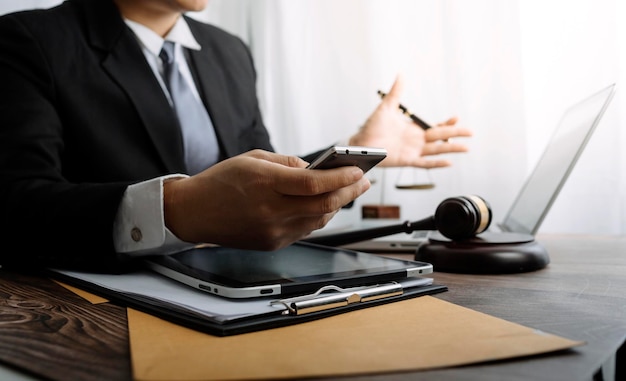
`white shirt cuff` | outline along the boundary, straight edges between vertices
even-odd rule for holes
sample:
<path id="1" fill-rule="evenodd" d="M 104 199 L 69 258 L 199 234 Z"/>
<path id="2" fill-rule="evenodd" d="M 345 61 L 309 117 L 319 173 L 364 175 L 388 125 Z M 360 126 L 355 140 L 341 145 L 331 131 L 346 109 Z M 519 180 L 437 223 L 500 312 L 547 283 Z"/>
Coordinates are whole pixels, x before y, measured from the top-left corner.
<path id="1" fill-rule="evenodd" d="M 193 246 L 194 244 L 183 241 L 174 235 L 165 225 L 163 199 L 163 181 L 173 178 L 189 177 L 187 175 L 175 174 L 149 180 L 129 186 L 126 190 L 117 213 L 113 228 L 113 237 L 115 250 L 119 253 L 134 255 L 167 254 Z"/>

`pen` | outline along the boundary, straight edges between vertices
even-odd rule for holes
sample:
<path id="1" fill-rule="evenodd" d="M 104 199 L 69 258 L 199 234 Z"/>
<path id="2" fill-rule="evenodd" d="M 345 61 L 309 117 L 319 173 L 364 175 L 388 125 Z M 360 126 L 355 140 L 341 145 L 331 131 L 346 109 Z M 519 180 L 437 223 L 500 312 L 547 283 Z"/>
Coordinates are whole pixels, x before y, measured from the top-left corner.
<path id="1" fill-rule="evenodd" d="M 428 130 L 432 127 L 414 114 L 409 111 L 406 107 L 401 104 L 399 104 L 399 108 L 403 113 L 405 115 L 409 117 L 410 119 L 424 130 Z M 378 89 L 378 94 L 381 98 L 381 99 L 385 97 L 386 95 L 385 93 L 379 90 Z"/>

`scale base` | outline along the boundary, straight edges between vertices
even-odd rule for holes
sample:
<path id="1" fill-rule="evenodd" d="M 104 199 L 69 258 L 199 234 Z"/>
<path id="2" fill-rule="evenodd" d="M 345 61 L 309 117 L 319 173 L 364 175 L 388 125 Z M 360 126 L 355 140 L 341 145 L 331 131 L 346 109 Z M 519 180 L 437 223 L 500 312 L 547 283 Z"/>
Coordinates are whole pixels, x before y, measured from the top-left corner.
<path id="1" fill-rule="evenodd" d="M 462 241 L 453 241 L 436 232 L 430 234 L 427 242 L 419 246 L 415 255 L 415 260 L 431 263 L 435 271 L 442 272 L 477 274 L 505 274 L 535 271 L 546 267 L 550 261 L 547 251 L 530 235 L 514 233 L 497 233 L 487 232 L 470 239 Z"/>

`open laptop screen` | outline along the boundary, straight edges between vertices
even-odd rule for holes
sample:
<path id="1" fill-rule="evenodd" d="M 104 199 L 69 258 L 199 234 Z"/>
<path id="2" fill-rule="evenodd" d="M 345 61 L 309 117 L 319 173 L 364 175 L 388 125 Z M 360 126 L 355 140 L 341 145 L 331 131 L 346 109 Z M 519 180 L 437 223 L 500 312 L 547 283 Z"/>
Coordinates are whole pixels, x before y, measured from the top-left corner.
<path id="1" fill-rule="evenodd" d="M 502 230 L 535 235 L 538 229 L 561 189 L 606 109 L 615 91 L 615 85 L 611 85 L 569 108 L 565 113 L 537 164 L 509 210 L 501 226 Z"/>

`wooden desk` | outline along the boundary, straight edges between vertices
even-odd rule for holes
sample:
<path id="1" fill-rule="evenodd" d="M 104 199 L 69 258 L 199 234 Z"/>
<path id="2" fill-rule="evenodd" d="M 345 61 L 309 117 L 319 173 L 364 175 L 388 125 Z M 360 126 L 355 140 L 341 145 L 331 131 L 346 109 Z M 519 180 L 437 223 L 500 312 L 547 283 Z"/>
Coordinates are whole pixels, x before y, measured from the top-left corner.
<path id="1" fill-rule="evenodd" d="M 572 339 L 587 341 L 586 345 L 562 353 L 523 359 L 432 371 L 347 378 L 351 380 L 542 380 L 607 380 L 607 374 L 617 373 L 616 379 L 626 379 L 624 365 L 615 369 L 614 362 L 626 362 L 623 348 L 617 352 L 626 339 L 626 237 L 572 236 L 539 236 L 539 241 L 548 249 L 552 262 L 546 269 L 532 273 L 493 276 L 435 273 L 433 278 L 449 287 L 449 291 L 436 297 L 498 317 Z M 58 380 L 128 380 L 132 378 L 125 309 L 108 303 L 93 306 L 50 280 L 0 270 L 0 360 L 5 367 L 15 368 L 34 376 Z"/>

